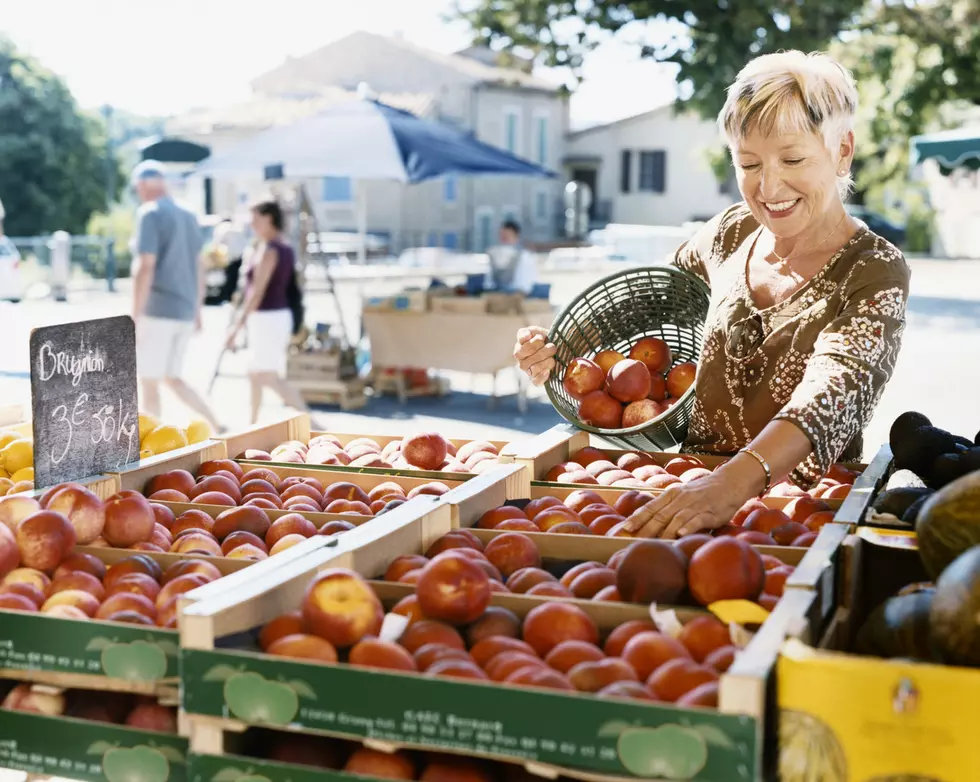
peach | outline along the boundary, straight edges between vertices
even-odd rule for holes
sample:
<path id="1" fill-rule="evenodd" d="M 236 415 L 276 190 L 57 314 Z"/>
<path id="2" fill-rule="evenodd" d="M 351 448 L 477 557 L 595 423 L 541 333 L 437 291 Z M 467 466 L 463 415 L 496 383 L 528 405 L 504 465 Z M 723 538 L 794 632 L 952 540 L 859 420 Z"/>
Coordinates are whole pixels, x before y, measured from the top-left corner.
<path id="1" fill-rule="evenodd" d="M 240 453 L 236 458 L 252 461 L 271 461 L 271 455 L 269 452 L 258 449 L 246 449 L 245 451 Z"/>
<path id="2" fill-rule="evenodd" d="M 523 594 L 537 584 L 548 582 L 555 582 L 557 579 L 550 573 L 539 568 L 533 567 L 523 568 L 514 572 L 507 578 L 506 585 L 511 592 Z"/>
<path id="3" fill-rule="evenodd" d="M 0 524 L 4 524 L 11 532 L 15 532 L 20 522 L 42 509 L 42 505 L 35 498 L 22 495 L 0 497 Z M 61 489 L 57 487 L 53 493 Z"/>
<path id="4" fill-rule="evenodd" d="M 416 776 L 415 766 L 409 754 L 403 751 L 388 753 L 361 747 L 354 751 L 348 760 L 343 770 L 352 774 L 384 779 L 403 780 L 414 780 Z"/>
<path id="5" fill-rule="evenodd" d="M 777 545 L 784 546 L 788 546 L 799 537 L 811 531 L 803 524 L 794 522 L 790 522 L 773 529 L 770 534 Z"/>
<path id="6" fill-rule="evenodd" d="M 552 528 L 558 525 L 571 521 L 580 521 L 576 514 L 572 511 L 562 506 L 558 507 L 548 508 L 537 513 L 533 520 L 539 531 L 547 532 Z"/>
<path id="7" fill-rule="evenodd" d="M 631 348 L 629 358 L 642 362 L 650 372 L 661 374 L 668 370 L 673 360 L 672 352 L 668 343 L 659 338 L 650 336 L 639 339 Z"/>
<path id="8" fill-rule="evenodd" d="M 706 466 L 700 460 L 695 457 L 687 455 L 682 455 L 669 460 L 663 468 L 667 473 L 679 478 L 686 471 L 693 468 Z"/>
<path id="9" fill-rule="evenodd" d="M 159 580 L 161 585 L 165 585 L 176 578 L 181 575 L 194 574 L 198 574 L 204 577 L 207 582 L 211 582 L 220 578 L 221 574 L 217 567 L 212 563 L 202 560 L 184 560 L 173 564 L 164 571 Z"/>
<path id="10" fill-rule="evenodd" d="M 465 650 L 465 644 L 463 638 L 457 630 L 450 625 L 440 621 L 429 619 L 424 619 L 413 623 L 406 629 L 399 639 L 399 643 L 410 652 L 414 653 L 425 645 L 434 644 Z"/>
<path id="11" fill-rule="evenodd" d="M 319 573 L 308 586 L 302 604 L 303 617 L 311 632 L 324 638 L 338 647 L 351 647 L 367 635 L 376 636 L 380 630 L 384 614 L 381 603 L 367 582 L 356 572 L 341 568 L 332 568 Z"/>
<path id="12" fill-rule="evenodd" d="M 79 589 L 67 589 L 50 595 L 41 607 L 41 611 L 45 612 L 58 605 L 74 606 L 90 617 L 94 616 L 100 607 L 100 600 L 90 592 Z"/>
<path id="13" fill-rule="evenodd" d="M 262 627 L 258 638 L 260 648 L 266 652 L 273 642 L 281 638 L 306 632 L 304 620 L 301 611 L 292 611 L 275 618 Z"/>
<path id="14" fill-rule="evenodd" d="M 690 658 L 690 654 L 687 648 L 678 640 L 659 632 L 644 631 L 632 636 L 626 643 L 621 654 L 622 659 L 633 667 L 640 679 L 645 681 L 656 670 L 662 665 L 670 660 L 680 658 Z"/>
<path id="15" fill-rule="evenodd" d="M 398 583 L 417 585 L 418 581 L 421 576 L 422 568 L 415 568 L 417 569 L 410 570 L 402 574 L 398 579 Z"/>
<path id="16" fill-rule="evenodd" d="M 391 581 L 398 581 L 402 575 L 415 569 L 419 569 L 425 566 L 428 562 L 428 558 L 421 555 L 400 555 L 393 560 L 386 570 L 384 576 L 384 580 Z"/>
<path id="17" fill-rule="evenodd" d="M 495 655 L 486 665 L 485 669 L 489 678 L 495 681 L 504 681 L 509 675 L 522 668 L 531 665 L 547 669 L 546 663 L 533 653 L 507 650 Z"/>
<path id="18" fill-rule="evenodd" d="M 156 626 L 168 629 L 177 629 L 178 617 L 180 602 L 178 598 L 174 598 L 159 608 L 155 621 Z"/>
<path id="19" fill-rule="evenodd" d="M 255 561 L 260 561 L 265 559 L 269 556 L 268 552 L 264 550 L 264 543 L 263 548 L 259 548 L 251 544 L 246 543 L 237 546 L 227 553 L 227 558 Z"/>
<path id="20" fill-rule="evenodd" d="M 212 491 L 208 491 L 194 497 L 195 502 L 202 505 L 207 505 L 233 507 L 237 505 L 237 501 L 232 497 L 222 492 Z"/>
<path id="21" fill-rule="evenodd" d="M 595 478 L 608 470 L 619 469 L 613 462 L 605 459 L 601 459 L 591 463 L 585 468 L 585 472 Z M 571 463 L 564 472 L 573 473 L 579 470 L 575 463 Z"/>
<path id="22" fill-rule="evenodd" d="M 417 671 L 418 667 L 412 655 L 407 652 L 404 648 L 394 643 L 374 638 L 364 638 L 350 650 L 348 658 L 349 664 L 357 666 L 391 670 L 410 671 Z"/>
<path id="23" fill-rule="evenodd" d="M 788 480 L 784 480 L 774 485 L 769 491 L 767 496 L 792 498 L 795 497 L 803 497 L 807 495 L 805 491 Z M 815 494 L 814 496 L 820 496 Z"/>
<path id="24" fill-rule="evenodd" d="M 66 517 L 75 529 L 77 544 L 84 545 L 89 543 L 101 535 L 105 521 L 105 513 L 103 501 L 93 492 L 81 486 L 67 486 L 49 497 L 46 507 L 48 510 L 60 513 Z"/>
<path id="25" fill-rule="evenodd" d="M 624 517 L 628 517 L 639 508 L 651 502 L 654 498 L 649 492 L 628 491 L 621 494 L 615 502 L 614 508 L 616 512 Z"/>
<path id="26" fill-rule="evenodd" d="M 601 429 L 621 429 L 623 409 L 621 403 L 604 391 L 593 391 L 584 397 L 578 405 L 578 417 L 586 425 Z"/>
<path id="27" fill-rule="evenodd" d="M 288 535 L 300 535 L 306 538 L 311 537 L 317 533 L 317 528 L 312 522 L 297 513 L 290 513 L 280 517 L 271 523 L 265 537 L 266 546 L 273 546 L 280 540 Z"/>
<path id="28" fill-rule="evenodd" d="M 324 506 L 323 511 L 328 513 L 357 516 L 372 516 L 371 508 L 366 504 L 359 501 L 337 500 L 332 500 Z"/>
<path id="29" fill-rule="evenodd" d="M 701 664 L 714 650 L 732 644 L 729 627 L 713 616 L 698 616 L 684 624 L 677 638 L 690 653 L 691 657 Z"/>
<path id="30" fill-rule="evenodd" d="M 246 531 L 263 540 L 270 529 L 271 524 L 268 514 L 261 508 L 241 506 L 224 511 L 215 518 L 213 533 L 219 540 L 223 540 L 234 531 Z"/>
<path id="31" fill-rule="evenodd" d="M 681 483 L 690 483 L 712 475 L 710 469 L 703 467 L 695 467 L 684 472 L 680 477 Z"/>
<path id="32" fill-rule="evenodd" d="M 614 528 L 626 520 L 622 515 L 612 513 L 596 517 L 589 525 L 590 532 L 595 535 L 605 536 Z"/>
<path id="33" fill-rule="evenodd" d="M 278 480 L 274 482 L 261 478 L 254 478 L 241 484 L 241 494 L 243 499 L 259 496 L 273 496 L 278 498 Z"/>
<path id="34" fill-rule="evenodd" d="M 240 546 L 248 544 L 258 549 L 263 552 L 268 553 L 268 547 L 262 539 L 250 532 L 242 530 L 237 530 L 231 533 L 222 541 L 220 549 L 223 555 L 228 556 L 229 553 Z"/>
<path id="35" fill-rule="evenodd" d="M 632 473 L 641 467 L 658 466 L 656 461 L 650 454 L 637 452 L 629 452 L 620 456 L 616 463 L 616 467 Z"/>
<path id="36" fill-rule="evenodd" d="M 194 477 L 190 472 L 182 469 L 175 469 L 153 477 L 149 480 L 144 489 L 144 493 L 148 496 L 164 490 L 173 491 L 189 497 L 196 485 Z"/>
<path id="37" fill-rule="evenodd" d="M 688 585 L 693 598 L 702 605 L 709 605 L 715 601 L 727 599 L 743 599 L 754 600 L 763 590 L 765 570 L 759 553 L 744 541 L 728 536 L 713 540 L 699 549 L 691 559 L 688 571 Z"/>
<path id="38" fill-rule="evenodd" d="M 480 667 L 485 668 L 497 656 L 505 652 L 520 652 L 537 658 L 537 654 L 530 645 L 519 639 L 502 636 L 492 636 L 482 640 L 473 646 L 470 653 L 473 659 Z"/>
<path id="39" fill-rule="evenodd" d="M 66 556 L 70 554 L 75 545 L 76 535 L 75 530 L 64 515 L 53 511 L 41 510 L 27 517 L 19 523 L 15 532 L 16 543 L 20 551 L 20 564 L 25 567 L 52 573 Z"/>
<path id="40" fill-rule="evenodd" d="M 606 471 L 599 475 L 597 479 L 598 483 L 603 486 L 611 486 L 622 480 L 633 480 L 632 474 L 624 470 L 616 469 Z"/>
<path id="41" fill-rule="evenodd" d="M 589 535 L 594 534 L 589 527 L 578 521 L 565 521 L 548 527 L 547 532 L 553 534 Z"/>
<path id="42" fill-rule="evenodd" d="M 8 584 L 0 585 L 0 594 L 16 594 L 27 598 L 39 608 L 44 603 L 45 597 L 45 593 L 38 589 L 35 585 L 23 582 L 15 582 Z"/>
<path id="43" fill-rule="evenodd" d="M 347 482 L 337 482 L 326 487 L 323 494 L 323 501 L 324 507 L 334 500 L 346 500 L 350 502 L 358 502 L 362 503 L 366 506 L 370 506 L 370 499 L 365 491 L 355 484 Z"/>
<path id="44" fill-rule="evenodd" d="M 417 583 L 416 592 L 421 610 L 426 616 L 456 624 L 466 624 L 479 618 L 489 604 L 490 596 L 489 579 L 486 572 L 475 562 L 453 551 L 448 551 L 439 555 L 423 568 Z M 504 533 L 508 535 L 517 533 Z"/>
<path id="45" fill-rule="evenodd" d="M 678 658 L 667 662 L 660 666 L 647 680 L 647 686 L 656 697 L 663 701 L 670 702 L 676 702 L 687 693 L 701 685 L 712 682 L 717 682 L 719 677 L 718 672 L 708 666 L 700 664 L 689 658 Z"/>
<path id="46" fill-rule="evenodd" d="M 661 604 L 675 602 L 686 586 L 688 562 L 683 553 L 666 540 L 642 540 L 631 544 L 618 567 L 616 585 L 625 602 L 648 604 L 654 602 Z"/>
<path id="47" fill-rule="evenodd" d="M 657 475 L 645 480 L 646 486 L 652 489 L 665 489 L 671 485 L 680 484 L 682 481 L 677 476 L 667 473 Z"/>
<path id="48" fill-rule="evenodd" d="M 797 523 L 802 524 L 813 514 L 818 512 L 831 511 L 830 506 L 822 500 L 811 497 L 808 495 L 791 499 L 783 509 L 783 513 L 792 521 Z"/>
<path id="49" fill-rule="evenodd" d="M 573 595 L 569 588 L 557 582 L 556 581 L 538 583 L 530 587 L 525 593 L 527 595 L 541 597 L 555 597 L 572 598 Z"/>
<path id="50" fill-rule="evenodd" d="M 615 513 L 614 509 L 608 504 L 603 501 L 590 504 L 578 511 L 579 517 L 582 522 L 586 524 L 591 524 L 596 518 Z"/>
<path id="51" fill-rule="evenodd" d="M 759 498 L 752 498 L 743 504 L 733 517 L 730 523 L 736 526 L 742 526 L 749 516 L 756 510 L 763 511 L 768 510 L 768 506 Z"/>
<path id="52" fill-rule="evenodd" d="M 146 555 L 132 555 L 119 560 L 108 568 L 102 580 L 106 590 L 110 592 L 115 583 L 124 576 L 135 573 L 141 573 L 148 576 L 158 581 L 162 576 L 162 569 L 158 563 Z"/>
<path id="53" fill-rule="evenodd" d="M 786 565 L 766 571 L 765 578 L 764 592 L 773 596 L 780 597 L 783 595 L 785 583 L 787 579 L 793 573 L 794 568 Z"/>
<path id="54" fill-rule="evenodd" d="M 775 528 L 791 522 L 791 520 L 786 514 L 779 510 L 767 508 L 764 510 L 756 510 L 749 514 L 742 525 L 743 529 L 747 531 L 756 531 L 768 535 Z"/>
<path id="55" fill-rule="evenodd" d="M 821 511 L 813 514 L 805 520 L 804 527 L 811 532 L 818 532 L 824 525 L 833 521 L 835 516 L 834 511 Z"/>
<path id="56" fill-rule="evenodd" d="M 784 564 L 780 559 L 774 556 L 766 554 L 761 555 L 764 567 L 767 572 L 775 568 L 783 566 Z"/>
<path id="57" fill-rule="evenodd" d="M 593 601 L 604 602 L 623 602 L 622 597 L 615 585 L 611 585 L 605 587 L 600 590 L 591 598 Z"/>
<path id="58" fill-rule="evenodd" d="M 800 547 L 807 548 L 811 547 L 818 537 L 818 532 L 809 532 L 798 537 L 799 538 L 794 539 L 790 545 L 794 547 Z"/>
<path id="59" fill-rule="evenodd" d="M 206 476 L 221 471 L 226 471 L 232 473 L 240 482 L 245 474 L 243 468 L 236 461 L 229 459 L 220 459 L 205 462 L 198 467 L 197 472 L 197 476 Z"/>
<path id="60" fill-rule="evenodd" d="M 562 673 L 567 673 L 574 667 L 580 663 L 604 659 L 606 656 L 600 648 L 594 644 L 585 641 L 569 640 L 557 644 L 544 658 L 545 663 L 552 668 Z"/>
<path id="61" fill-rule="evenodd" d="M 15 583 L 25 583 L 33 586 L 43 593 L 46 591 L 51 582 L 50 578 L 42 572 L 32 568 L 23 567 L 12 570 L 3 577 L 2 584 L 7 585 Z"/>
<path id="62" fill-rule="evenodd" d="M 523 534 L 515 532 L 506 532 L 489 541 L 484 552 L 488 560 L 506 577 L 524 568 L 538 568 L 541 564 L 541 557 L 536 544 L 532 539 Z"/>
<path id="63" fill-rule="evenodd" d="M 155 603 L 158 610 L 179 596 L 195 589 L 209 582 L 203 575 L 196 573 L 190 573 L 178 577 L 172 580 L 162 587 L 156 598 Z"/>
<path id="64" fill-rule="evenodd" d="M 130 491 L 122 491 L 108 498 L 105 503 L 105 522 L 102 535 L 111 546 L 126 548 L 138 542 L 148 541 L 152 534 L 156 518 L 149 501 L 140 494 Z"/>
<path id="65" fill-rule="evenodd" d="M 679 398 L 695 383 L 696 377 L 696 365 L 692 362 L 683 362 L 670 369 L 666 376 L 666 386 L 669 396 L 675 398 Z"/>
<path id="66" fill-rule="evenodd" d="M 650 373 L 643 363 L 634 359 L 627 359 L 617 363 L 606 375 L 605 391 L 613 398 L 624 404 L 645 400 L 650 392 Z"/>
<path id="67" fill-rule="evenodd" d="M 151 507 L 154 513 L 155 519 L 157 524 L 163 527 L 169 532 L 175 522 L 175 513 L 168 507 L 156 502 L 151 502 Z"/>
<path id="68" fill-rule="evenodd" d="M 285 502 L 281 509 L 286 511 L 298 513 L 309 512 L 320 512 L 322 509 L 311 500 L 307 498 L 294 498 L 293 500 Z"/>
<path id="69" fill-rule="evenodd" d="M 685 555 L 689 560 L 699 548 L 712 540 L 710 535 L 699 533 L 687 535 L 674 541 L 673 545 Z"/>
<path id="70" fill-rule="evenodd" d="M 293 634 L 278 638 L 272 642 L 265 651 L 271 655 L 299 659 L 306 659 L 329 663 L 335 663 L 338 659 L 335 647 L 328 641 L 316 635 L 304 634 Z"/>
<path id="71" fill-rule="evenodd" d="M 62 591 L 76 589 L 88 592 L 101 602 L 106 595 L 106 590 L 101 581 L 91 574 L 80 571 L 76 571 L 59 577 L 54 578 L 47 591 L 48 598 Z M 150 578 L 154 588 L 159 589 L 157 582 Z M 119 583 L 126 579 L 121 579 Z"/>
<path id="72" fill-rule="evenodd" d="M 621 698 L 652 701 L 657 700 L 655 696 L 640 682 L 628 680 L 621 680 L 612 683 L 603 688 L 596 693 L 597 697 L 616 698 Z"/>
<path id="73" fill-rule="evenodd" d="M 175 708 L 163 706 L 157 703 L 143 703 L 136 706 L 126 717 L 125 724 L 130 727 L 162 733 L 177 734 L 177 713 Z"/>
<path id="74" fill-rule="evenodd" d="M 199 496 L 211 493 L 219 493 L 224 494 L 232 498 L 237 505 L 242 499 L 242 492 L 239 486 L 233 481 L 225 477 L 217 475 L 209 475 L 199 481 L 190 494 L 190 499 L 198 501 Z"/>
<path id="75" fill-rule="evenodd" d="M 617 580 L 616 572 L 606 567 L 585 570 L 573 579 L 568 587 L 574 596 L 580 599 L 591 599 L 601 590 L 610 586 L 614 586 Z"/>
<path id="76" fill-rule="evenodd" d="M 402 457 L 414 467 L 424 470 L 437 470 L 446 459 L 448 452 L 448 442 L 440 433 L 428 432 L 409 436 L 403 440 L 401 450 Z"/>
<path id="77" fill-rule="evenodd" d="M 294 484 L 281 491 L 280 496 L 283 502 L 284 506 L 291 500 L 295 498 L 300 498 L 311 501 L 315 505 L 321 505 L 323 498 L 322 493 L 315 488 L 307 484 Z"/>
<path id="78" fill-rule="evenodd" d="M 540 532 L 540 528 L 532 521 L 525 519 L 512 518 L 499 522 L 493 529 L 501 531 L 526 532 Z"/>
<path id="79" fill-rule="evenodd" d="M 602 389 L 605 381 L 606 373 L 596 362 L 585 358 L 574 358 L 567 366 L 563 374 L 562 383 L 564 389 L 573 399 L 580 400 L 590 393 Z"/>
<path id="80" fill-rule="evenodd" d="M 151 537 L 151 541 L 137 543 L 130 547 L 129 550 L 153 553 L 167 553 L 170 547 L 164 547 L 153 542 Z"/>
<path id="81" fill-rule="evenodd" d="M 272 486 L 274 491 L 278 492 L 281 479 L 277 473 L 270 468 L 262 467 L 254 467 L 244 472 L 240 482 L 243 494 L 246 494 L 245 486 L 249 481 L 256 480 L 261 480 Z"/>
<path id="82" fill-rule="evenodd" d="M 472 455 L 482 452 L 488 452 L 497 455 L 499 451 L 498 447 L 489 441 L 470 441 L 460 446 L 455 455 L 458 460 L 465 463 Z"/>
<path id="83" fill-rule="evenodd" d="M 412 594 L 401 599 L 392 607 L 391 612 L 408 617 L 410 624 L 425 618 L 424 614 L 418 604 L 416 595 Z"/>
<path id="84" fill-rule="evenodd" d="M 9 610 L 31 612 L 37 612 L 38 606 L 27 596 L 11 592 L 4 592 L 0 594 L 0 610 Z"/>
<path id="85" fill-rule="evenodd" d="M 570 588 L 575 579 L 581 574 L 592 569 L 604 569 L 606 566 L 599 562 L 593 561 L 587 561 L 575 565 L 570 568 L 561 576 L 560 581 L 562 585 Z"/>
<path id="86" fill-rule="evenodd" d="M 712 708 L 717 708 L 719 695 L 719 683 L 712 681 L 699 685 L 682 696 L 677 701 L 677 706 L 690 707 L 694 706 Z"/>
<path id="87" fill-rule="evenodd" d="M 444 535 L 432 544 L 425 552 L 425 556 L 431 559 L 443 552 L 454 549 L 468 548 L 475 549 L 482 552 L 484 548 L 482 542 L 466 530 L 455 530 Z"/>
<path id="88" fill-rule="evenodd" d="M 733 662 L 738 650 L 732 645 L 726 645 L 715 649 L 703 660 L 704 664 L 714 669 L 719 673 L 723 673 L 727 671 Z"/>
<path id="89" fill-rule="evenodd" d="M 612 554 L 606 564 L 606 566 L 617 571 L 628 550 L 628 547 L 620 549 Z"/>
<path id="90" fill-rule="evenodd" d="M 441 496 L 449 491 L 449 487 L 441 482 L 436 481 L 429 482 L 411 489 L 407 495 L 407 499 L 411 499 L 417 496 L 426 495 Z"/>
<path id="91" fill-rule="evenodd" d="M 15 535 L 6 525 L 0 523 L 0 579 L 17 568 L 20 563 L 20 553 Z"/>
<path id="92" fill-rule="evenodd" d="M 56 605 L 45 612 L 48 616 L 76 620 L 86 620 L 90 618 L 86 613 L 76 606 L 68 605 Z"/>
<path id="93" fill-rule="evenodd" d="M 630 428 L 642 425 L 655 419 L 663 413 L 666 408 L 659 402 L 646 398 L 629 403 L 624 409 L 622 419 L 622 428 Z"/>
<path id="94" fill-rule="evenodd" d="M 268 556 L 273 556 L 289 548 L 302 543 L 307 540 L 306 536 L 298 534 L 289 534 L 280 539 L 268 551 Z"/>
<path id="95" fill-rule="evenodd" d="M 209 514 L 197 509 L 192 509 L 186 511 L 176 518 L 171 529 L 171 535 L 175 538 L 187 531 L 204 531 L 213 534 L 215 521 Z"/>
<path id="96" fill-rule="evenodd" d="M 539 655 L 545 655 L 563 640 L 580 640 L 597 644 L 599 639 L 598 630 L 592 618 L 576 605 L 555 602 L 537 606 L 530 611 L 525 618 L 523 629 L 523 639 L 534 648 Z"/>
<path id="97" fill-rule="evenodd" d="M 605 505 L 604 499 L 595 490 L 578 490 L 570 493 L 565 499 L 564 506 L 580 515 L 582 510 L 593 505 Z"/>
<path id="98" fill-rule="evenodd" d="M 646 465 L 631 468 L 630 470 L 634 477 L 643 481 L 647 481 L 656 476 L 668 474 L 664 468 L 658 464 Z M 626 465 L 618 465 L 620 469 L 627 469 Z"/>
<path id="99" fill-rule="evenodd" d="M 523 686 L 575 691 L 567 676 L 549 668 L 532 665 L 526 665 L 510 674 L 505 678 L 505 683 Z"/>
<path id="100" fill-rule="evenodd" d="M 756 602 L 768 611 L 773 611 L 778 603 L 779 597 L 765 593 L 762 593 L 759 597 Z"/>
<path id="101" fill-rule="evenodd" d="M 613 350 L 604 350 L 599 352 L 593 357 L 593 361 L 607 374 L 618 362 L 623 361 L 626 357 L 620 352 Z"/>
<path id="102" fill-rule="evenodd" d="M 777 545 L 775 539 L 769 535 L 756 531 L 744 531 L 734 536 L 738 539 L 742 540 L 751 545 L 762 546 L 773 546 Z"/>
<path id="103" fill-rule="evenodd" d="M 500 636 L 516 638 L 520 635 L 521 623 L 517 615 L 508 609 L 502 607 L 490 606 L 485 611 L 482 616 L 470 625 L 466 631 L 466 639 L 469 646 L 474 646 L 486 638 Z"/>
<path id="104" fill-rule="evenodd" d="M 182 554 L 198 554 L 213 557 L 222 557 L 220 545 L 213 537 L 201 532 L 186 532 L 175 540 L 169 549 L 169 553 Z"/>
<path id="105" fill-rule="evenodd" d="M 502 506 L 483 513 L 476 526 L 482 529 L 494 529 L 499 523 L 509 519 L 528 521 L 524 511 L 514 506 Z"/>
<path id="106" fill-rule="evenodd" d="M 611 657 L 621 656 L 628 641 L 638 634 L 645 632 L 653 632 L 657 630 L 656 625 L 650 620 L 644 619 L 640 620 L 630 620 L 618 626 L 612 630 L 606 640 L 603 648 L 606 654 Z"/>
<path id="107" fill-rule="evenodd" d="M 617 681 L 638 681 L 637 675 L 633 668 L 623 660 L 618 658 L 606 658 L 599 660 L 581 662 L 574 666 L 567 674 L 569 680 L 575 689 L 584 692 L 596 692 Z"/>

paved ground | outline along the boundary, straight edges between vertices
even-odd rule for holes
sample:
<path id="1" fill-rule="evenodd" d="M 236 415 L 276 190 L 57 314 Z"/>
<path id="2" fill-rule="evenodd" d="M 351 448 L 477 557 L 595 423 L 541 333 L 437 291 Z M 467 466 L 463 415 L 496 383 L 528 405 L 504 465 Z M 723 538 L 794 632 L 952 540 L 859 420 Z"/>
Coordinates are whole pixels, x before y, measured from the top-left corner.
<path id="1" fill-rule="evenodd" d="M 913 282 L 905 344 L 893 379 L 867 432 L 868 456 L 886 437 L 891 420 L 906 409 L 918 409 L 930 416 L 936 424 L 971 437 L 980 426 L 977 390 L 980 384 L 980 261 L 912 260 Z M 489 405 L 490 378 L 449 374 L 454 392 L 443 399 L 411 400 L 403 406 L 391 398 L 375 398 L 364 410 L 346 414 L 324 408 L 322 416 L 333 430 L 400 434 L 431 427 L 448 435 L 505 439 L 545 430 L 561 420 L 539 390 L 534 393 L 527 415 L 520 415 L 514 397 L 505 398 L 492 410 Z M 128 288 L 124 282 L 115 296 L 99 291 L 73 293 L 68 304 L 36 299 L 16 305 L 0 305 L 0 402 L 29 402 L 28 339 L 32 327 L 127 312 Z M 222 420 L 235 428 L 246 424 L 248 415 L 247 389 L 243 372 L 243 357 L 233 355 L 224 362 L 212 398 Z M 191 348 L 188 380 L 205 389 L 214 369 L 229 314 L 224 308 L 207 308 L 205 326 Z M 369 289 L 372 295 L 399 290 L 404 283 L 396 279 L 339 283 L 341 308 L 350 333 L 358 334 L 360 296 Z M 553 300 L 561 304 L 615 266 L 583 270 L 551 272 L 544 276 L 553 286 Z M 308 297 L 308 314 L 316 320 L 336 321 L 336 314 L 328 296 L 314 293 Z M 165 401 L 165 416 L 179 422 L 187 413 Z M 271 400 L 263 410 L 263 418 L 270 419 L 282 412 Z M 501 390 L 516 391 L 516 376 L 502 378 Z"/>

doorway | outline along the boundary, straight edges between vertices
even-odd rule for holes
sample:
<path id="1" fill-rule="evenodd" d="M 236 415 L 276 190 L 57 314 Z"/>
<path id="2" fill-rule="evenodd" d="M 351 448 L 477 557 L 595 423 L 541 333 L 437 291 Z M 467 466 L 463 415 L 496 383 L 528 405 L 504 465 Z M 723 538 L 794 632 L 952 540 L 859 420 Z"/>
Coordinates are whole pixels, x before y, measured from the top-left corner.
<path id="1" fill-rule="evenodd" d="M 596 219 L 596 212 L 598 200 L 597 183 L 597 168 L 572 168 L 572 180 L 587 184 L 591 191 L 592 199 L 589 208 L 589 217 L 591 222 Z"/>

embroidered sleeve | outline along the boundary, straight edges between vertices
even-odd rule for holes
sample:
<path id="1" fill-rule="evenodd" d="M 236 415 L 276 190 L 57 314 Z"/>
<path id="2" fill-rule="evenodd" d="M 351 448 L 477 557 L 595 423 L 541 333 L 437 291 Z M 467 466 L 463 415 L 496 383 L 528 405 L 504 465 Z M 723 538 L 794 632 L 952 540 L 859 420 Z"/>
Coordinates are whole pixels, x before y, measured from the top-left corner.
<path id="1" fill-rule="evenodd" d="M 710 287 L 712 261 L 726 257 L 737 246 L 741 224 L 749 213 L 744 204 L 739 203 L 723 211 L 702 226 L 695 235 L 678 248 L 668 262 L 678 268 L 697 276 Z"/>
<path id="2" fill-rule="evenodd" d="M 909 286 L 909 272 L 903 256 L 892 247 L 883 245 L 856 259 L 841 312 L 820 332 L 802 380 L 787 404 L 774 418 L 794 422 L 809 438 L 813 446 L 812 454 L 792 472 L 790 479 L 804 489 L 813 486 L 838 459 L 849 442 L 867 427 L 884 387 L 892 375 L 901 344 Z"/>

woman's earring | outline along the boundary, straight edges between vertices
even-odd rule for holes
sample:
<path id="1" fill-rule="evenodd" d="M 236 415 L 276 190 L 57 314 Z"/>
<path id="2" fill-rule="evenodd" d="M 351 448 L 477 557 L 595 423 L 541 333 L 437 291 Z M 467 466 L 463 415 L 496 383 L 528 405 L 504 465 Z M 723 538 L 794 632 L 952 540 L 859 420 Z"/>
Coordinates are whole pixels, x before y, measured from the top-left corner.
<path id="1" fill-rule="evenodd" d="M 840 175 L 841 177 L 845 176 L 847 173 L 847 171 L 843 169 L 837 172 L 839 177 Z"/>

